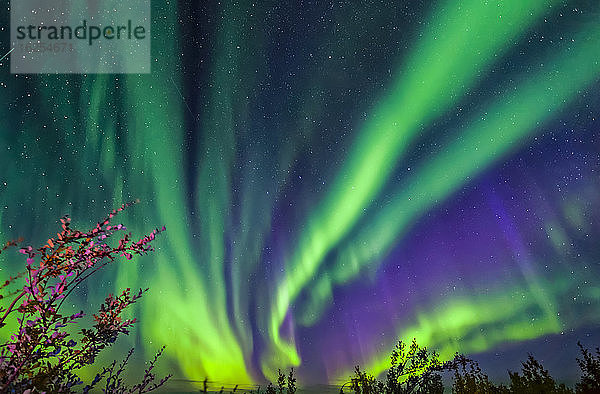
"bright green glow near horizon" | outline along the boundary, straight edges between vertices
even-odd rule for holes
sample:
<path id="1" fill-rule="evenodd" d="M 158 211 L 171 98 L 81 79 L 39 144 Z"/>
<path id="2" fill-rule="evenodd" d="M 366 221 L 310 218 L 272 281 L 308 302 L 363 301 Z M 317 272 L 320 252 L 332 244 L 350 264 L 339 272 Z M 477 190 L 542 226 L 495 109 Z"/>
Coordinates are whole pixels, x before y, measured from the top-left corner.
<path id="1" fill-rule="evenodd" d="M 450 2 L 436 13 L 428 26 L 432 27 L 418 45 L 389 94 L 376 107 L 373 114 L 362 127 L 344 165 L 327 194 L 308 219 L 305 232 L 301 235 L 296 249 L 287 263 L 286 277 L 279 285 L 273 303 L 270 320 L 266 327 L 273 343 L 272 351 L 262 359 L 265 365 L 280 363 L 296 365 L 299 360 L 292 343 L 284 343 L 278 332 L 290 305 L 316 272 L 327 254 L 350 230 L 381 189 L 402 154 L 424 125 L 445 111 L 477 82 L 477 73 L 483 70 L 502 52 L 509 48 L 507 44 L 526 30 L 553 3 L 548 1 L 508 2 L 497 4 L 471 0 L 460 5 Z M 274 372 L 262 370 L 267 375 Z"/>
<path id="2" fill-rule="evenodd" d="M 511 290 L 503 290 L 465 297 L 456 297 L 442 302 L 427 310 L 422 310 L 416 314 L 413 323 L 398 330 L 398 338 L 409 343 L 414 337 L 421 344 L 439 353 L 441 361 L 451 359 L 456 352 L 467 354 L 482 352 L 497 344 L 509 341 L 520 341 L 537 338 L 543 335 L 561 332 L 564 328 L 557 313 L 547 313 L 548 308 L 540 308 L 536 295 L 519 287 Z M 364 370 L 376 376 L 389 368 L 389 354 L 364 355 L 372 360 L 366 362 Z M 553 286 L 563 291 L 569 286 L 565 279 L 545 284 L 545 287 Z M 343 381 L 352 374 L 352 370 L 343 370 L 338 373 L 337 381 Z"/>
<path id="3" fill-rule="evenodd" d="M 398 328 L 397 337 L 401 340 L 410 342 L 414 337 L 420 343 L 439 353 L 441 360 L 450 360 L 455 353 L 470 354 L 483 352 L 496 345 L 510 341 L 524 341 L 562 332 L 566 327 L 555 310 L 558 305 L 554 300 L 549 299 L 545 301 L 546 305 L 540 305 L 539 296 L 525 286 L 493 291 L 486 290 L 477 295 L 470 295 L 466 297 L 455 297 L 442 302 L 426 310 L 422 309 L 407 327 Z M 540 286 L 558 295 L 565 294 L 574 282 L 585 278 L 564 275 L 545 280 L 540 280 Z M 378 375 L 389 368 L 389 354 L 384 354 L 365 355 L 368 360 L 365 364 L 365 371 Z M 593 305 L 598 298 L 598 292 L 581 293 L 581 298 Z M 337 381 L 344 381 L 352 374 L 352 370 L 341 370 L 337 375 Z"/>

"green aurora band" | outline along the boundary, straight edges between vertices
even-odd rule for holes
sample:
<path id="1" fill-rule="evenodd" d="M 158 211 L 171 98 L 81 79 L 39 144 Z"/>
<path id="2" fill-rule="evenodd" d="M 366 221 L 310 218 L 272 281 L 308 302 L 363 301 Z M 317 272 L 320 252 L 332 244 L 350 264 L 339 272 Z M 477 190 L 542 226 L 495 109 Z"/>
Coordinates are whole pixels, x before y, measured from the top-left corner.
<path id="1" fill-rule="evenodd" d="M 260 19 L 262 10 L 246 3 L 224 2 L 219 14 L 212 51 L 208 99 L 190 109 L 185 96 L 177 2 L 153 4 L 153 47 L 162 50 L 153 60 L 152 76 L 86 76 L 73 83 L 65 76 L 4 77 L 16 96 L 36 85 L 39 103 L 53 103 L 35 110 L 27 97 L 12 100 L 18 104 L 0 105 L 1 119 L 18 119 L 18 131 L 0 136 L 0 148 L 15 156 L 32 154 L 33 161 L 5 161 L 4 174 L 14 174 L 0 195 L 2 203 L 11 206 L 0 215 L 2 240 L 30 234 L 33 243 L 46 233 L 19 220 L 20 209 L 45 224 L 66 212 L 84 225 L 102 216 L 104 211 L 133 198 L 142 198 L 140 206 L 124 213 L 122 220 L 135 235 L 162 223 L 168 229 L 155 254 L 135 264 L 119 264 L 88 288 L 75 308 L 92 305 L 108 292 L 125 287 L 148 286 L 152 291 L 131 313 L 141 316 L 140 332 L 123 342 L 142 346 L 148 355 L 167 343 L 162 370 L 178 368 L 187 379 L 247 384 L 276 376 L 277 369 L 303 363 L 293 336 L 282 334 L 282 326 L 301 293 L 310 294 L 308 306 L 294 318 L 303 326 L 315 325 L 330 305 L 334 288 L 357 280 L 360 274 L 376 268 L 416 221 L 538 133 L 542 125 L 577 100 L 580 90 L 597 81 L 600 74 L 600 45 L 588 37 L 600 37 L 600 24 L 580 26 L 578 37 L 559 52 L 546 54 L 547 60 L 526 78 L 505 82 L 504 92 L 486 104 L 482 115 L 474 115 L 446 141 L 440 153 L 413 169 L 389 197 L 383 193 L 394 171 L 421 133 L 482 83 L 487 72 L 534 26 L 560 2 L 556 1 L 507 1 L 498 3 L 469 0 L 459 4 L 451 0 L 435 9 L 421 36 L 363 125 L 357 125 L 357 134 L 328 187 L 293 238 L 280 276 L 263 285 L 254 301 L 248 299 L 252 284 L 248 278 L 260 271 L 262 248 L 269 236 L 276 199 L 291 182 L 288 170 L 318 130 L 306 120 L 327 111 L 311 96 L 321 80 L 316 75 L 301 94 L 293 113 L 301 129 L 275 143 L 279 150 L 274 164 L 258 152 L 239 167 L 236 153 L 241 145 L 254 144 L 256 152 L 269 151 L 268 142 L 256 141 L 249 129 L 253 85 L 263 76 L 261 60 L 254 56 L 266 47 L 263 36 L 250 29 L 249 13 Z M 414 337 L 448 357 L 456 351 L 481 352 L 507 341 L 521 341 L 563 331 L 568 323 L 557 316 L 559 299 L 570 288 L 567 280 L 540 279 L 527 261 L 522 262 L 525 287 L 513 284 L 476 297 L 469 293 L 418 308 L 395 332 L 396 340 Z M 191 194 L 185 190 L 187 159 L 180 148 L 187 143 L 200 152 Z M 369 372 L 379 373 L 388 366 L 387 350 L 367 353 Z M 255 368 L 256 335 L 248 322 L 254 318 L 265 348 L 258 356 L 260 371 Z M 203 134 L 191 142 L 186 139 L 188 111 Z M 549 227 L 557 250 L 567 237 L 556 224 Z M 566 206 L 569 218 L 579 219 L 576 204 Z M 342 380 L 352 372 L 343 366 L 332 380 Z M 121 357 L 116 348 L 105 356 L 106 360 Z M 35 174 L 35 182 L 19 182 L 20 177 Z M 43 151 L 43 146 L 61 146 L 62 151 Z M 254 166 L 268 172 L 266 178 L 255 174 Z M 333 262 L 325 263 L 333 250 L 338 251 Z M 585 299 L 597 300 L 600 294 L 592 292 Z M 245 175 L 232 191 L 239 173 Z M 61 131 L 48 134 L 48 127 Z"/>
<path id="2" fill-rule="evenodd" d="M 315 301 L 315 307 L 325 304 L 331 293 L 331 282 L 343 283 L 357 276 L 364 267 L 382 260 L 385 254 L 419 217 L 454 194 L 460 187 L 494 164 L 510 151 L 515 149 L 543 126 L 543 122 L 551 118 L 576 96 L 577 92 L 596 79 L 600 73 L 600 50 L 594 41 L 582 38 L 597 35 L 600 31 L 594 26 L 581 35 L 569 52 L 569 56 L 546 62 L 535 77 L 511 83 L 506 89 L 506 94 L 486 108 L 486 112 L 466 123 L 471 125 L 434 158 L 429 161 L 421 168 L 416 168 L 411 176 L 393 194 L 393 200 L 375 212 L 368 211 L 370 225 L 361 229 L 343 242 L 336 262 L 330 271 L 319 273 L 315 294 L 322 294 L 323 300 Z M 562 235 L 557 243 L 564 243 L 567 237 Z"/>
<path id="3" fill-rule="evenodd" d="M 279 335 L 279 328 L 284 319 L 290 305 L 314 275 L 327 253 L 335 247 L 350 230 L 376 196 L 413 138 L 420 132 L 423 126 L 441 114 L 466 93 L 477 81 L 478 72 L 485 70 L 500 53 L 507 48 L 507 44 L 519 36 L 551 6 L 551 2 L 509 2 L 497 4 L 477 1 L 458 4 L 450 2 L 435 13 L 430 24 L 434 29 L 426 32 L 388 97 L 383 98 L 360 131 L 346 162 L 328 194 L 311 215 L 294 254 L 287 263 L 285 280 L 279 285 L 268 329 L 274 346 L 270 360 L 263 360 L 266 370 L 275 371 L 274 366 L 284 363 L 299 364 L 299 359 L 293 344 L 284 343 Z M 402 228 L 401 218 L 405 218 L 405 198 L 398 207 L 404 215 L 389 216 L 389 211 L 381 215 L 384 219 L 366 229 L 371 235 L 367 246 L 378 253 L 385 252 L 393 240 L 398 240 L 397 231 L 387 232 L 390 221 Z M 439 178 L 418 176 L 415 184 L 439 194 L 436 198 L 449 195 L 452 190 L 465 182 L 463 178 L 456 180 L 452 188 L 445 187 Z M 344 252 L 343 277 L 353 276 L 347 271 L 347 264 L 352 265 L 356 259 Z M 437 158 L 433 170 L 445 169 L 453 157 Z M 453 155 L 471 161 L 471 156 L 465 155 L 462 146 L 458 150 L 447 150 Z M 422 201 L 417 198 L 421 194 L 412 192 L 407 195 L 415 195 L 414 204 L 423 203 L 423 208 L 428 207 L 429 195 Z M 491 152 L 482 149 L 477 157 L 483 159 L 495 149 L 494 144 L 489 144 Z M 498 117 L 513 112 L 519 108 L 508 106 Z M 586 75 L 584 82 L 591 82 L 596 74 Z M 495 134 L 499 128 L 485 127 Z M 423 179 L 431 179 L 424 186 Z M 354 246 L 364 243 L 349 242 Z"/>

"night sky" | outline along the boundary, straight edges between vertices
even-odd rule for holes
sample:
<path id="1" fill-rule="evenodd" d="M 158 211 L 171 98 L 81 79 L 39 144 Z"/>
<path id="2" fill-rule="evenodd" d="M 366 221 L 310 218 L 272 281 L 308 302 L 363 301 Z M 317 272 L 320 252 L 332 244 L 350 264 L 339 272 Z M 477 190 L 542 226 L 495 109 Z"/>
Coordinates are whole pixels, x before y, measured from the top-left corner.
<path id="1" fill-rule="evenodd" d="M 96 308 L 106 294 L 127 287 L 150 287 L 150 292 L 134 309 L 139 326 L 106 357 L 118 357 L 134 344 L 148 357 L 163 344 L 168 345 L 160 367 L 182 379 L 248 384 L 276 376 L 277 368 L 296 367 L 300 382 L 335 383 L 346 381 L 357 364 L 376 374 L 389 366 L 389 353 L 398 339 L 416 339 L 449 359 L 457 350 L 478 359 L 491 375 L 503 377 L 532 351 L 560 380 L 575 381 L 577 340 L 591 347 L 600 345 L 600 82 L 600 4 L 596 1 L 387 1 L 216 1 L 182 2 L 152 0 L 152 74 L 142 75 L 10 75 L 10 56 L 0 62 L 0 242 L 22 236 L 35 246 L 59 230 L 58 219 L 67 213 L 84 229 L 124 202 L 138 198 L 142 201 L 117 218 L 137 236 L 165 224 L 154 254 L 110 268 L 81 290 L 72 307 Z M 1 0 L 1 55 L 10 51 L 8 1 Z M 8 253 L 3 264 L 18 268 L 17 255 Z"/>

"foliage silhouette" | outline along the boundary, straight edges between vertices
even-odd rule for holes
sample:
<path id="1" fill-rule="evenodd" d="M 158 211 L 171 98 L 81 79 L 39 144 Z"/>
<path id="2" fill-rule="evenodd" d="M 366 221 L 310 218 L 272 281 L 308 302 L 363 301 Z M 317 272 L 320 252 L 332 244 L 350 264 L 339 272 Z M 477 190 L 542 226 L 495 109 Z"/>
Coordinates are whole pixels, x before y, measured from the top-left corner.
<path id="1" fill-rule="evenodd" d="M 595 354 L 592 353 L 584 348 L 582 344 L 579 341 L 577 344 L 582 355 L 581 359 L 577 358 L 577 362 L 582 372 L 582 376 L 579 383 L 576 384 L 576 393 L 600 393 L 600 348 L 597 347 Z"/>
<path id="2" fill-rule="evenodd" d="M 128 207 L 129 203 L 110 213 L 107 218 L 87 232 L 72 229 L 70 219 L 66 216 L 61 219 L 62 229 L 55 238 L 50 238 L 45 245 L 35 250 L 30 245 L 18 251 L 26 256 L 25 270 L 9 277 L 0 286 L 0 328 L 5 328 L 10 320 L 18 327 L 5 343 L 0 344 L 0 392 L 70 392 L 83 383 L 77 373 L 83 367 L 94 364 L 100 351 L 113 344 L 120 335 L 127 334 L 137 319 L 123 319 L 123 312 L 149 289 L 126 289 L 118 296 L 109 294 L 94 316 L 92 328 L 81 328 L 78 335 L 71 334 L 69 328 L 80 322 L 84 315 L 83 311 L 67 315 L 62 309 L 63 302 L 83 281 L 120 257 L 130 260 L 136 255 L 144 255 L 154 250 L 151 244 L 164 228 L 154 230 L 137 241 L 132 241 L 130 232 L 122 235 L 115 246 L 110 246 L 107 241 L 117 233 L 127 229 L 122 225 L 111 225 L 110 221 L 119 212 Z M 530 354 L 519 372 L 508 371 L 510 382 L 509 387 L 492 383 L 476 362 L 457 353 L 451 361 L 441 362 L 438 354 L 418 345 L 415 338 L 409 346 L 400 341 L 390 355 L 390 367 L 384 380 L 380 380 L 357 367 L 349 382 L 350 390 L 358 394 L 443 393 L 444 389 L 440 373 L 452 371 L 452 392 L 469 394 L 514 393 L 600 393 L 600 349 L 591 352 L 578 343 L 581 354 L 577 361 L 583 375 L 574 390 L 556 382 L 543 365 Z M 101 391 L 107 393 L 145 393 L 163 386 L 172 375 L 157 380 L 153 369 L 163 352 L 164 346 L 148 364 L 140 382 L 130 387 L 124 384 L 124 373 L 134 349 L 118 365 L 116 360 L 96 374 L 95 378 L 81 390 L 86 393 L 104 383 Z M 297 390 L 293 367 L 287 376 L 279 369 L 276 384 L 268 383 L 265 394 L 295 394 Z M 0 253 L 19 244 L 20 240 L 8 242 L 0 249 Z M 230 393 L 238 392 L 237 385 Z M 203 391 L 207 392 L 207 379 Z M 255 393 L 261 394 L 260 386 Z"/>
<path id="3" fill-rule="evenodd" d="M 530 354 L 529 353 L 527 361 L 522 363 L 522 376 L 517 372 L 513 372 L 509 371 L 510 383 L 510 392 L 515 393 L 531 394 L 548 393 L 570 393 L 574 392 L 563 384 L 558 385 L 541 363 Z"/>
<path id="4" fill-rule="evenodd" d="M 452 393 L 472 394 L 491 394 L 508 392 L 507 388 L 503 386 L 497 386 L 490 382 L 488 376 L 484 373 L 482 371 L 477 362 L 467 358 L 463 355 L 457 353 L 453 361 L 453 376 Z"/>
<path id="5" fill-rule="evenodd" d="M 440 373 L 452 371 L 452 392 L 459 394 L 537 394 L 600 393 L 600 348 L 593 354 L 578 343 L 582 357 L 577 359 L 582 375 L 574 390 L 563 384 L 558 384 L 541 363 L 529 353 L 527 361 L 523 362 L 520 373 L 509 371 L 510 386 L 492 383 L 476 362 L 458 353 L 450 361 L 440 362 L 436 352 L 429 353 L 425 348 L 421 348 L 414 338 L 408 350 L 402 341 L 391 353 L 391 366 L 386 375 L 386 380 L 382 381 L 356 367 L 354 377 L 339 390 L 344 394 L 344 388 L 348 383 L 352 392 L 359 394 L 434 393 L 442 393 L 444 389 Z"/>
<path id="6" fill-rule="evenodd" d="M 291 368 L 289 373 L 287 376 L 279 369 L 278 371 L 277 386 L 274 386 L 273 383 L 269 383 L 266 390 L 266 394 L 295 394 L 296 390 L 296 379 L 294 376 L 293 368 Z M 260 387 L 257 392 L 260 393 Z"/>
<path id="7" fill-rule="evenodd" d="M 84 315 L 84 311 L 63 315 L 62 304 L 83 281 L 120 257 L 130 260 L 136 255 L 144 255 L 154 250 L 150 244 L 164 228 L 154 230 L 137 241 L 132 241 L 130 232 L 122 235 L 115 246 L 110 246 L 107 240 L 126 229 L 122 224 L 111 226 L 110 221 L 119 212 L 134 203 L 128 203 L 113 211 L 102 221 L 89 231 L 82 232 L 71 228 L 70 218 L 66 216 L 61 219 L 62 229 L 55 238 L 50 238 L 45 245 L 35 250 L 30 245 L 18 251 L 26 256 L 26 269 L 5 281 L 0 288 L 3 297 L 12 301 L 5 307 L 0 306 L 0 328 L 7 326 L 6 321 L 12 321 L 18 327 L 9 340 L 0 345 L 0 392 L 72 392 L 77 385 L 84 384 L 77 373 L 82 367 L 94 364 L 99 353 L 107 347 L 112 345 L 121 334 L 127 335 L 137 319 L 126 319 L 122 317 L 124 310 L 139 299 L 148 289 L 133 292 L 128 288 L 117 296 L 109 294 L 97 313 L 93 315 L 94 321 L 92 328 L 82 328 L 77 336 L 70 334 L 68 329 L 80 321 Z M 115 371 L 116 362 L 99 372 L 91 382 L 82 389 L 87 393 L 106 378 L 106 384 L 103 391 L 113 393 L 141 393 L 151 391 L 161 386 L 169 379 L 170 375 L 155 383 L 154 366 L 161 353 L 162 349 L 147 368 L 141 382 L 131 387 L 126 387 L 121 377 L 132 351 Z M 16 246 L 17 242 L 8 242 L 2 250 L 12 246 Z M 24 276 L 26 282 L 20 285 L 16 282 Z M 16 289 L 7 291 L 12 284 Z"/>
<path id="8" fill-rule="evenodd" d="M 261 386 L 259 386 L 254 390 L 244 390 L 243 394 L 295 394 L 297 390 L 296 383 L 296 379 L 294 375 L 294 369 L 291 368 L 287 376 L 283 373 L 281 369 L 278 369 L 277 383 L 269 382 L 264 392 L 261 392 Z M 203 381 L 203 386 L 200 392 L 205 393 L 213 393 L 214 391 L 209 391 L 209 381 L 207 377 Z M 232 394 L 239 392 L 238 389 L 239 385 L 237 385 L 228 393 Z M 223 394 L 225 389 L 223 385 L 218 392 Z"/>
<path id="9" fill-rule="evenodd" d="M 385 382 L 379 380 L 373 376 L 361 370 L 358 365 L 355 369 L 355 375 L 351 378 L 350 387 L 356 394 L 372 394 L 383 393 L 387 394 L 422 393 L 443 393 L 444 388 L 439 372 L 453 368 L 451 363 L 442 363 L 439 359 L 439 355 L 435 352 L 429 352 L 426 347 L 420 347 L 417 343 L 415 338 L 407 349 L 405 342 L 400 341 L 391 353 L 391 366 L 387 373 Z M 343 393 L 343 388 L 339 391 Z"/>

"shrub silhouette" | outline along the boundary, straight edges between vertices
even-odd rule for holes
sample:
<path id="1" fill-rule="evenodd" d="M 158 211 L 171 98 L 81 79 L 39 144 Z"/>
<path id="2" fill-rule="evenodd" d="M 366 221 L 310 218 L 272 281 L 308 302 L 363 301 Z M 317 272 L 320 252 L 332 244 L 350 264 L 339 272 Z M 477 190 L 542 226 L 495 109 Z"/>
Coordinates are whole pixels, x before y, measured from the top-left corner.
<path id="1" fill-rule="evenodd" d="M 137 241 L 132 241 L 131 234 L 122 234 L 116 246 L 107 245 L 107 240 L 118 232 L 123 232 L 126 228 L 120 224 L 114 226 L 109 223 L 115 215 L 133 203 L 128 203 L 113 211 L 92 229 L 86 232 L 72 229 L 69 217 L 61 218 L 62 230 L 55 238 L 50 238 L 45 245 L 35 250 L 30 246 L 19 249 L 26 257 L 26 270 L 6 280 L 0 288 L 2 297 L 12 301 L 5 307 L 0 307 L 0 327 L 5 327 L 8 319 L 14 319 L 18 328 L 6 343 L 0 344 L 0 392 L 72 392 L 77 385 L 84 384 L 77 374 L 82 367 L 94 364 L 99 353 L 107 347 L 112 345 L 121 334 L 127 334 L 137 319 L 124 319 L 122 315 L 124 310 L 139 299 L 148 289 L 133 292 L 128 288 L 117 296 L 110 294 L 94 316 L 94 322 L 92 328 L 82 328 L 77 336 L 72 335 L 66 330 L 84 317 L 84 312 L 63 315 L 62 306 L 67 297 L 86 279 L 121 256 L 129 260 L 135 255 L 143 255 L 153 250 L 151 243 L 164 228 L 155 230 Z M 87 392 L 106 378 L 105 392 L 147 392 L 163 385 L 170 375 L 155 383 L 153 369 L 162 349 L 146 370 L 141 382 L 129 388 L 123 384 L 122 375 L 132 350 L 116 370 L 116 362 L 101 371 L 82 391 Z M 26 282 L 12 291 L 6 290 L 24 276 Z M 8 242 L 2 251 L 11 246 L 16 246 L 16 242 Z"/>

